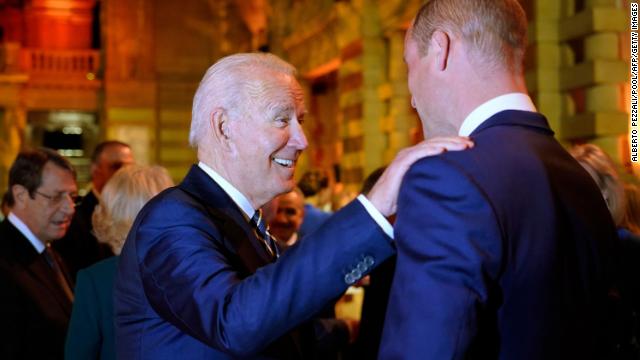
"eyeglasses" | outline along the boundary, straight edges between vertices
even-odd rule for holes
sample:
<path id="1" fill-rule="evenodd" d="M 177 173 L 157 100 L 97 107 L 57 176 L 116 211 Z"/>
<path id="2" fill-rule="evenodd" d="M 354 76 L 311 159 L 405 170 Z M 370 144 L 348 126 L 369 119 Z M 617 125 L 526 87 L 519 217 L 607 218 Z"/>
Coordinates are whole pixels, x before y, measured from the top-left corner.
<path id="1" fill-rule="evenodd" d="M 62 192 L 55 195 L 48 195 L 43 193 L 36 190 L 35 193 L 49 200 L 50 204 L 54 206 L 60 205 L 64 199 L 69 198 L 74 206 L 75 207 L 80 204 L 81 198 L 77 194 L 73 193 Z"/>

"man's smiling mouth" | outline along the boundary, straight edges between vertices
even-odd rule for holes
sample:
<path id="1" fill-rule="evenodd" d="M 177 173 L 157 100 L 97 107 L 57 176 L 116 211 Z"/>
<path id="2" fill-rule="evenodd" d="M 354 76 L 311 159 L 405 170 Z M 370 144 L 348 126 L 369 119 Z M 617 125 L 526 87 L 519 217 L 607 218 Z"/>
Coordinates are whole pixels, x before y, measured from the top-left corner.
<path id="1" fill-rule="evenodd" d="M 274 157 L 272 157 L 272 161 L 273 161 L 279 165 L 284 167 L 291 168 L 294 166 L 295 162 L 295 160 L 285 159 Z"/>

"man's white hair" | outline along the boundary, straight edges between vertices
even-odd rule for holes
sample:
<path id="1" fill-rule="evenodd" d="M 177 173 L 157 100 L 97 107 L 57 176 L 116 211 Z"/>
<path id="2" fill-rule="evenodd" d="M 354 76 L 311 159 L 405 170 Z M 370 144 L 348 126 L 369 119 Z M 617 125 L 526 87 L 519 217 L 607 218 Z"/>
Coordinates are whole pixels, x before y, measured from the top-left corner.
<path id="1" fill-rule="evenodd" d="M 192 147 L 197 148 L 202 143 L 206 128 L 214 109 L 223 108 L 229 116 L 234 117 L 242 113 L 247 108 L 249 103 L 261 100 L 261 96 L 265 89 L 263 84 L 268 77 L 280 74 L 295 77 L 296 70 L 292 65 L 272 54 L 264 53 L 239 53 L 222 58 L 208 69 L 200 83 L 194 97 L 189 142 Z"/>

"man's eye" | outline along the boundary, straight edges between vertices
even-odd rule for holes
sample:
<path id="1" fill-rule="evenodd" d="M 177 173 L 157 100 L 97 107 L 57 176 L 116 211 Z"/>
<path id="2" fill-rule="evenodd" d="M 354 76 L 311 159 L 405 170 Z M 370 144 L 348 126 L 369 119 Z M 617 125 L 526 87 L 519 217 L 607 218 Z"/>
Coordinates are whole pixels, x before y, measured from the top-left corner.
<path id="1" fill-rule="evenodd" d="M 287 117 L 280 117 L 276 118 L 276 120 L 277 123 L 285 125 L 289 123 L 290 119 Z"/>

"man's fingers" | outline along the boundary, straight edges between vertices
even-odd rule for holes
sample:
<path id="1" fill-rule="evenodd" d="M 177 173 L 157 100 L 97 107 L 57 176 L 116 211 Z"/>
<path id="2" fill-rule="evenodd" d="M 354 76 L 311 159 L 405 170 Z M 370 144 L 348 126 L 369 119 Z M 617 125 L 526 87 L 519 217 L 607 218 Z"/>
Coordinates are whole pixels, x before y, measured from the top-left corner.
<path id="1" fill-rule="evenodd" d="M 448 138 L 435 138 L 428 140 L 424 141 L 425 146 L 431 145 L 444 147 L 448 150 L 463 150 L 474 146 L 473 142 L 469 138 L 463 137 L 450 137 Z"/>

